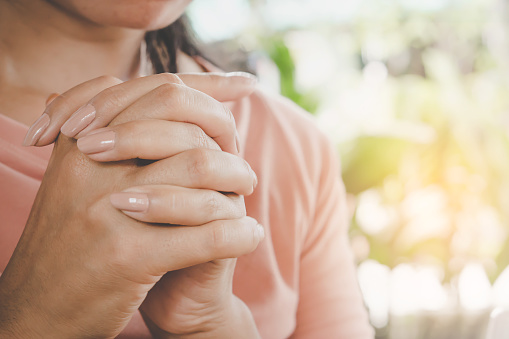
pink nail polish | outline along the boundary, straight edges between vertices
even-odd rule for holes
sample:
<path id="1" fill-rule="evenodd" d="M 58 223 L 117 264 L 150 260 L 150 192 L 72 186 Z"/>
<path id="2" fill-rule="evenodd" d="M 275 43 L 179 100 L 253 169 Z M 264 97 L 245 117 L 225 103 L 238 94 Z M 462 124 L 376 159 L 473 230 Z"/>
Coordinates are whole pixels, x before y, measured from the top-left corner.
<path id="1" fill-rule="evenodd" d="M 106 130 L 98 133 L 90 134 L 84 137 L 80 138 L 77 142 L 77 146 L 80 151 L 85 154 L 93 154 L 103 152 L 114 149 L 115 139 L 115 132 L 110 130 Z"/>
<path id="2" fill-rule="evenodd" d="M 27 133 L 23 142 L 23 146 L 34 146 L 39 140 L 42 135 L 48 127 L 50 123 L 50 118 L 48 114 L 44 113 L 41 117 L 39 117 L 33 125 L 29 129 Z"/>
<path id="3" fill-rule="evenodd" d="M 110 201 L 114 207 L 123 211 L 130 212 L 147 212 L 149 205 L 149 200 L 147 195 L 142 193 L 126 192 L 120 192 L 111 194 Z"/>
<path id="4" fill-rule="evenodd" d="M 74 137 L 86 127 L 95 119 L 96 111 L 95 107 L 89 104 L 87 104 L 76 111 L 66 122 L 61 128 L 61 133 L 69 137 Z"/>

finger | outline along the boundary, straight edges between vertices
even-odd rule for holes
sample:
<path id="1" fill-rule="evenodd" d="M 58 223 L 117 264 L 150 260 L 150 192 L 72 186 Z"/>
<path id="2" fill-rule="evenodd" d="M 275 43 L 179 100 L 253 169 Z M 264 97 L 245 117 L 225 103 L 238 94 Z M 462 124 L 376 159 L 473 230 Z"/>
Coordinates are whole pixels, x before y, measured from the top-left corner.
<path id="1" fill-rule="evenodd" d="M 83 137 L 78 139 L 77 144 L 80 151 L 96 161 L 117 161 L 137 158 L 151 160 L 157 160 L 167 158 L 187 150 L 197 148 L 220 149 L 216 142 L 212 139 L 197 125 L 179 122 L 159 120 L 137 120 L 118 125 L 95 130 Z"/>
<path id="2" fill-rule="evenodd" d="M 240 196 L 232 194 L 226 195 L 213 190 L 192 189 L 169 185 L 146 185 L 133 187 L 110 196 L 110 200 L 113 206 L 133 218 L 143 222 L 193 226 L 202 225 L 211 221 L 237 219 L 244 217 L 246 213 L 243 200 Z"/>
<path id="3" fill-rule="evenodd" d="M 60 95 L 51 94 L 48 98 L 48 104 L 42 116 L 32 125 L 27 134 L 24 144 L 27 145 L 44 146 L 53 142 L 57 136 L 63 123 L 68 119 L 73 112 L 101 91 L 111 86 L 118 84 L 122 81 L 112 76 L 102 76 L 83 83 L 71 89 Z M 40 126 L 44 126 L 43 130 Z"/>
<path id="4" fill-rule="evenodd" d="M 176 84 L 164 84 L 145 95 L 131 105 L 118 115 L 109 125 L 112 126 L 126 122 L 142 119 L 153 119 L 193 123 L 198 126 L 220 146 L 223 151 L 238 155 L 237 144 L 237 131 L 234 116 L 227 106 L 221 103 L 204 93 L 196 90 L 189 87 Z"/>
<path id="5" fill-rule="evenodd" d="M 248 73 L 242 72 L 223 73 L 221 72 L 215 72 L 211 73 L 179 73 L 178 76 L 187 86 L 205 93 L 217 100 L 221 102 L 233 101 L 251 94 L 255 89 L 258 81 L 256 77 Z M 232 92 L 233 86 L 235 88 Z"/>
<path id="6" fill-rule="evenodd" d="M 169 73 L 162 73 L 151 76 L 139 78 L 114 86 L 103 91 L 76 112 L 73 115 L 62 127 L 62 133 L 70 137 L 78 136 L 82 136 L 95 129 L 107 126 L 113 118 L 143 95 L 164 84 L 179 84 L 184 85 L 185 83 L 179 76 Z M 198 90 L 230 100 L 237 99 L 251 93 L 245 89 L 250 87 L 252 92 L 256 83 L 250 78 L 240 75 L 222 75 L 217 74 L 209 75 L 197 73 L 184 75 L 184 79 Z M 215 90 L 213 84 L 219 83 L 216 78 L 226 79 L 221 83 L 222 91 Z M 228 95 L 224 94 L 223 91 L 230 91 Z M 93 119 L 85 118 L 93 115 Z"/>
<path id="7" fill-rule="evenodd" d="M 46 101 L 46 106 L 50 105 L 52 101 L 58 97 L 60 95 L 57 93 L 53 93 L 49 95 Z"/>
<path id="8" fill-rule="evenodd" d="M 153 264 L 153 266 L 147 265 L 152 274 L 161 275 L 169 271 L 176 270 L 219 259 L 234 258 L 250 253 L 255 250 L 264 237 L 264 229 L 255 219 L 248 217 L 234 220 L 222 220 L 214 221 L 204 225 L 195 227 L 160 227 L 151 229 L 151 232 L 144 232 L 140 235 L 145 243 L 149 244 L 154 251 L 147 251 L 144 262 Z"/>
<path id="9" fill-rule="evenodd" d="M 133 173 L 135 185 L 150 185 L 165 184 L 198 189 L 207 189 L 224 192 L 232 192 L 241 195 L 250 195 L 256 186 L 257 180 L 255 173 L 244 159 L 226 152 L 206 149 L 194 149 L 177 154 L 172 157 L 155 162 L 140 168 Z"/>

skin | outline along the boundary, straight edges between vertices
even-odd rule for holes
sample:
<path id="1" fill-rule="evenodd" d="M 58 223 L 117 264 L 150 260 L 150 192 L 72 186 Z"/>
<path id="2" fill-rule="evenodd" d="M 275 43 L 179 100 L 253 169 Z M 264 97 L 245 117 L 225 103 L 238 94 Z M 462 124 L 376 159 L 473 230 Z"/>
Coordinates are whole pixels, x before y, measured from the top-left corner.
<path id="1" fill-rule="evenodd" d="M 19 245 L 0 279 L 0 337 L 113 337 L 121 331 L 140 306 L 144 318 L 154 336 L 164 338 L 259 337 L 252 316 L 245 304 L 233 295 L 231 286 L 236 257 L 254 250 L 263 237 L 263 232 L 255 220 L 246 217 L 242 195 L 250 194 L 256 185 L 256 176 L 245 161 L 238 156 L 236 130 L 232 116 L 218 100 L 231 100 L 249 94 L 253 86 L 252 79 L 208 75 L 156 76 L 124 82 L 137 66 L 140 43 L 145 30 L 167 26 L 180 15 L 190 1 L 80 0 L 0 0 L 0 110 L 23 123 L 36 120 L 49 93 L 62 93 L 45 110 L 51 122 L 37 143 L 38 147 L 53 142 L 60 128 L 77 109 L 89 102 L 97 108 L 97 115 L 93 122 L 73 139 L 60 135 Z M 83 154 L 78 148 L 81 139 L 99 128 L 106 128 L 115 134 L 115 148 L 101 154 Z M 149 202 L 147 211 L 134 213 L 115 209 L 110 200 L 111 193 L 145 193 Z M 160 148 L 161 144 L 170 143 L 175 147 Z M 169 140 L 167 135 L 177 135 L 179 139 Z M 132 158 L 152 160 L 143 162 Z"/>

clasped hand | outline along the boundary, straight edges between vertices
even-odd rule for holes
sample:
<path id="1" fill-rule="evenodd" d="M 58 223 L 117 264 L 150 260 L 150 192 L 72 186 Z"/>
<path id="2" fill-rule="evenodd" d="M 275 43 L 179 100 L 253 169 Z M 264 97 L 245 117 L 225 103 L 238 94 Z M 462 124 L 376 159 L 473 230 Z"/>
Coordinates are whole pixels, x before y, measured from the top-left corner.
<path id="1" fill-rule="evenodd" d="M 250 166 L 238 153 L 239 142 L 233 115 L 222 102 L 237 99 L 250 94 L 254 88 L 254 79 L 240 75 L 202 74 L 159 74 L 124 82 L 112 77 L 101 77 L 79 85 L 62 94 L 49 104 L 44 114 L 44 128 L 35 133 L 37 147 L 53 142 L 61 130 L 23 235 L 0 281 L 0 329 L 13 336 L 46 337 L 113 337 L 119 334 L 139 308 L 152 333 L 158 337 L 231 337 L 238 330 L 244 338 L 259 336 L 248 308 L 231 292 L 235 258 L 253 251 L 264 237 L 263 227 L 247 216 L 243 196 L 251 194 L 257 184 L 257 178 Z"/>

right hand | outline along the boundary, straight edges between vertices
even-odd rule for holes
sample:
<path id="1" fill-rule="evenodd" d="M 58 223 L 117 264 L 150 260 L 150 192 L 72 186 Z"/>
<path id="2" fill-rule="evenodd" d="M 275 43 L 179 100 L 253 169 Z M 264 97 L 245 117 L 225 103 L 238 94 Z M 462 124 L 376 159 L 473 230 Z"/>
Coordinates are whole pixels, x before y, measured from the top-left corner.
<path id="1" fill-rule="evenodd" d="M 217 201 L 230 205 L 218 219 L 200 226 L 186 227 L 164 226 L 139 222 L 118 211 L 110 204 L 110 195 L 115 192 L 130 192 L 129 187 L 159 187 L 186 182 L 189 188 L 179 187 L 175 192 L 187 208 L 175 208 L 173 216 L 176 222 L 193 211 L 206 209 L 213 195 L 221 193 L 198 189 L 204 179 L 189 172 L 189 168 L 203 165 L 203 150 L 185 152 L 178 156 L 141 166 L 136 160 L 100 164 L 83 155 L 69 138 L 61 137 L 56 144 L 46 173 L 21 239 L 0 281 L 0 335 L 10 337 L 114 337 L 122 330 L 154 285 L 165 273 L 217 259 L 238 257 L 253 250 L 261 239 L 257 235 L 257 222 L 248 217 L 232 220 L 238 215 L 229 215 L 238 209 L 237 202 L 224 196 Z M 254 179 L 249 169 L 238 157 L 217 151 L 214 156 L 206 156 L 207 165 L 220 164 L 222 175 L 239 178 L 237 182 L 229 181 L 232 193 L 244 194 L 247 186 L 252 188 Z M 149 207 L 150 213 L 167 215 L 168 211 L 160 208 L 169 206 L 152 201 Z M 137 200 L 139 196 L 133 195 L 134 206 L 147 204 L 145 200 Z M 211 177 L 207 180 L 218 181 Z"/>

